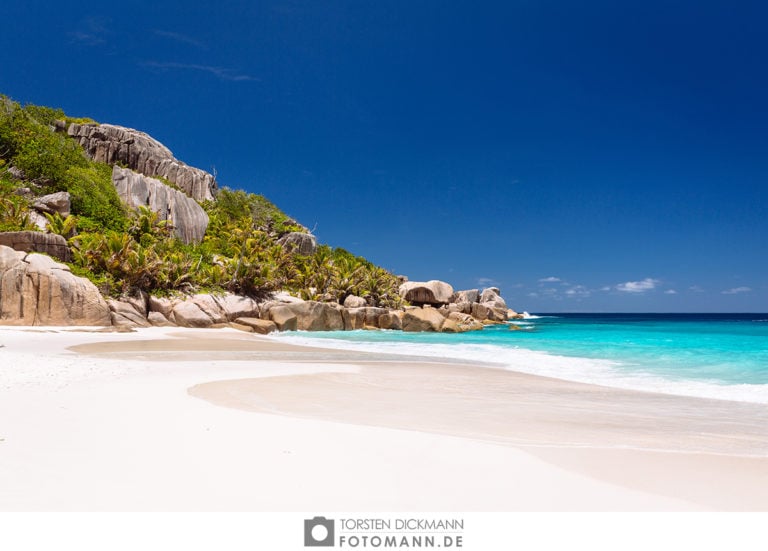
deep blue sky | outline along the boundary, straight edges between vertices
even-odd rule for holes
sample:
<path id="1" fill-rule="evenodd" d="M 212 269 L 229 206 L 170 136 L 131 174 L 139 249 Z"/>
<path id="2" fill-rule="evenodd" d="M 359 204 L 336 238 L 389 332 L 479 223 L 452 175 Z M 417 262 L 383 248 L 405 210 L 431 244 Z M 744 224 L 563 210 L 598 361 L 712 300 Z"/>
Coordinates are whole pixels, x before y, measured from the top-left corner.
<path id="1" fill-rule="evenodd" d="M 0 35 L 0 91 L 20 101 L 62 107 L 69 114 L 142 129 L 168 145 L 181 160 L 208 170 L 215 166 L 221 184 L 263 194 L 314 231 L 321 241 L 348 249 L 412 279 L 444 279 L 461 289 L 496 283 L 512 307 L 534 311 L 768 311 L 768 32 L 768 9 L 762 2 L 652 1 L 633 2 L 509 1 L 502 2 L 398 1 L 143 2 L 129 3 L 14 0 L 3 4 L 3 31 Z"/>

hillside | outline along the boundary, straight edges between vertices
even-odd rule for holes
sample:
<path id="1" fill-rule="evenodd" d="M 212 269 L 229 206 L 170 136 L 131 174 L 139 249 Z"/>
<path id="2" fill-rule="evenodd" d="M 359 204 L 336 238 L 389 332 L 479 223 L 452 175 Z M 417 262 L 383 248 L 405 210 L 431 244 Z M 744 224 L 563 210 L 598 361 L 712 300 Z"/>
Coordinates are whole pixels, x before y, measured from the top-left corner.
<path id="1" fill-rule="evenodd" d="M 71 249 L 71 258 L 67 259 L 72 273 L 89 278 L 106 297 L 131 296 L 139 291 L 158 296 L 204 292 L 229 292 L 260 299 L 279 289 L 303 298 L 342 304 L 349 295 L 361 296 L 369 306 L 394 307 L 401 305 L 397 277 L 363 258 L 342 249 L 319 245 L 306 229 L 262 196 L 228 188 L 219 189 L 212 175 L 178 161 L 165 146 L 141 132 L 84 119 L 72 119 L 59 109 L 24 104 L 0 97 L 0 232 L 31 231 L 62 235 Z M 69 207 L 61 212 L 40 207 L 41 197 L 68 193 Z"/>

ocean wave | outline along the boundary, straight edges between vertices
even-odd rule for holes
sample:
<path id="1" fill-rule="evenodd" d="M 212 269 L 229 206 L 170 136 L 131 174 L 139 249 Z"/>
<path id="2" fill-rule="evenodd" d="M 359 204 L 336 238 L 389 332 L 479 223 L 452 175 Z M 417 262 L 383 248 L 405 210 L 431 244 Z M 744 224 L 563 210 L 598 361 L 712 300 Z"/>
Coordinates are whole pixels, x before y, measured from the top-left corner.
<path id="1" fill-rule="evenodd" d="M 481 362 L 497 368 L 570 381 L 625 389 L 695 397 L 755 403 L 768 404 L 768 384 L 724 384 L 714 381 L 683 379 L 669 379 L 653 374 L 636 371 L 631 372 L 621 369 L 622 364 L 611 360 L 571 357 L 520 348 L 513 348 L 490 344 L 452 344 L 424 343 L 352 341 L 337 339 L 312 337 L 310 333 L 298 332 L 294 333 L 283 333 L 270 337 L 295 344 L 410 357 L 425 357 L 438 359 L 464 360 L 474 363 Z"/>

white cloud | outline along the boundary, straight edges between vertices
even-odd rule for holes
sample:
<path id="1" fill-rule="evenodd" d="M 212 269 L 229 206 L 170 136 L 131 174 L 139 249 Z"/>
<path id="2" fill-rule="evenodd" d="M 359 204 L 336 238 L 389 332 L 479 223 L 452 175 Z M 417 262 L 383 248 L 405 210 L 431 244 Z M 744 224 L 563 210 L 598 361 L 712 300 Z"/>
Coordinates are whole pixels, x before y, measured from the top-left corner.
<path id="1" fill-rule="evenodd" d="M 730 295 L 750 292 L 753 290 L 749 287 L 743 286 L 739 287 L 738 287 L 722 291 L 722 294 Z"/>
<path id="2" fill-rule="evenodd" d="M 699 293 L 704 292 L 704 289 L 698 285 L 694 285 L 690 287 L 689 288 L 690 291 Z"/>
<path id="3" fill-rule="evenodd" d="M 585 287 L 581 285 L 575 285 L 565 291 L 565 294 L 569 297 L 574 298 L 578 298 L 587 297 L 591 295 L 591 291 Z"/>
<path id="4" fill-rule="evenodd" d="M 600 289 L 600 290 L 605 292 L 613 290 L 611 289 L 613 288 L 609 286 L 605 286 L 601 288 Z"/>
<path id="5" fill-rule="evenodd" d="M 552 276 L 549 277 L 538 279 L 539 282 L 544 283 L 549 283 L 560 282 L 561 280 L 560 278 Z"/>
<path id="6" fill-rule="evenodd" d="M 640 281 L 632 281 L 619 284 L 615 287 L 617 291 L 632 293 L 643 293 L 654 289 L 660 282 L 659 280 L 651 278 L 646 278 Z"/>
<path id="7" fill-rule="evenodd" d="M 677 294 L 677 291 L 673 289 L 669 289 L 665 291 L 664 290 L 664 294 L 673 295 Z"/>
<path id="8" fill-rule="evenodd" d="M 539 293 L 534 292 L 528 293 L 527 297 L 528 296 L 533 298 L 537 298 L 539 295 L 537 294 Z"/>
<path id="9" fill-rule="evenodd" d="M 202 42 L 191 37 L 187 35 L 180 33 L 162 30 L 154 30 L 154 34 L 161 37 L 166 38 L 182 43 L 194 46 L 200 49 L 207 49 L 206 45 Z"/>
<path id="10" fill-rule="evenodd" d="M 188 70 L 205 72 L 210 74 L 221 80 L 238 82 L 245 81 L 258 81 L 261 79 L 245 74 L 241 74 L 228 68 L 216 66 L 170 62 L 147 61 L 141 64 L 144 66 L 160 70 Z"/>

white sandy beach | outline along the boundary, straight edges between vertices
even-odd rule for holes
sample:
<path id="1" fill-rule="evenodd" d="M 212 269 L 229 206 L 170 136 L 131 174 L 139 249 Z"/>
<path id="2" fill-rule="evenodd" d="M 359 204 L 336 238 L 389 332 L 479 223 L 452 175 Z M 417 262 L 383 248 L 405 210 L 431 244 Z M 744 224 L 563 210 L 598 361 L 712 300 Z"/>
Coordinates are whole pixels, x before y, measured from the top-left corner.
<path id="1" fill-rule="evenodd" d="M 585 511 L 768 510 L 768 426 L 762 406 L 623 391 L 471 366 L 392 362 L 351 352 L 304 349 L 230 330 L 149 329 L 131 333 L 105 333 L 57 328 L 1 328 L 0 343 L 0 511 L 34 511 Z"/>

